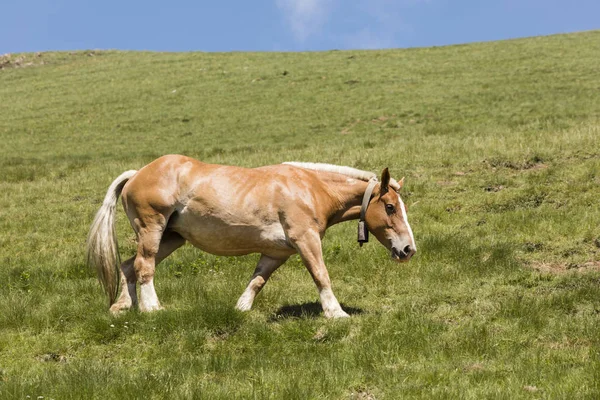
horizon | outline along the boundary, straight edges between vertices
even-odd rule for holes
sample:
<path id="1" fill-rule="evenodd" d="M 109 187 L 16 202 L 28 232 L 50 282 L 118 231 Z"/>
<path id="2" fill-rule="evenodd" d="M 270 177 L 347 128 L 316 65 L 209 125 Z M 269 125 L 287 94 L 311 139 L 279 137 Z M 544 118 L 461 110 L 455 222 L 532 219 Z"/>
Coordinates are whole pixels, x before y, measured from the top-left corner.
<path id="1" fill-rule="evenodd" d="M 110 48 L 86 48 L 55 50 L 47 50 L 20 52 L 10 52 L 0 53 L 1 56 L 16 54 L 37 53 L 68 52 L 104 51 L 125 52 L 167 53 L 262 53 L 314 53 L 342 51 L 385 51 L 419 49 L 473 45 L 500 42 L 523 40 L 556 36 L 584 34 L 590 32 L 600 31 L 600 29 L 591 29 L 579 31 L 554 33 L 550 34 L 518 37 L 512 37 L 501 39 L 496 39 L 456 43 L 452 43 L 441 45 L 417 46 L 390 48 L 367 48 L 363 49 L 359 48 L 312 50 L 302 50 L 298 51 L 290 50 L 231 50 L 227 51 L 213 50 L 183 50 L 179 51 L 163 50 L 130 49 Z"/>
<path id="2" fill-rule="evenodd" d="M 481 43 L 600 30 L 596 15 L 600 15 L 600 3 L 590 0 L 579 0 L 575 6 L 565 0 L 542 0 L 490 2 L 482 4 L 474 0 L 465 0 L 451 4 L 446 0 L 358 0 L 349 4 L 338 0 L 272 0 L 249 3 L 226 0 L 218 3 L 183 0 L 167 5 L 156 0 L 122 3 L 112 0 L 99 4 L 82 4 L 74 0 L 30 0 L 2 6 L 3 22 L 0 26 L 0 54 L 56 51 L 105 50 L 173 52 L 314 52 L 338 50 L 403 49 Z"/>

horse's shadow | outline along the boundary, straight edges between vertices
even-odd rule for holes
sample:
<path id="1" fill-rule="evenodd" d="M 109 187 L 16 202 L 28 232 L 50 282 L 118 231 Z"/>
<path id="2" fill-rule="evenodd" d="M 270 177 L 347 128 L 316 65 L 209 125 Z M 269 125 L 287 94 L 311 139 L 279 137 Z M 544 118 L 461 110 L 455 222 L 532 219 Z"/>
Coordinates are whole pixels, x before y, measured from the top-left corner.
<path id="1" fill-rule="evenodd" d="M 322 315 L 323 313 L 321 304 L 318 302 L 312 302 L 308 303 L 304 303 L 295 305 L 287 305 L 283 306 L 276 311 L 268 321 L 273 322 L 287 319 L 302 318 L 314 318 Z M 352 307 L 341 304 L 344 311 L 350 315 L 362 314 L 364 312 L 361 308 Z"/>

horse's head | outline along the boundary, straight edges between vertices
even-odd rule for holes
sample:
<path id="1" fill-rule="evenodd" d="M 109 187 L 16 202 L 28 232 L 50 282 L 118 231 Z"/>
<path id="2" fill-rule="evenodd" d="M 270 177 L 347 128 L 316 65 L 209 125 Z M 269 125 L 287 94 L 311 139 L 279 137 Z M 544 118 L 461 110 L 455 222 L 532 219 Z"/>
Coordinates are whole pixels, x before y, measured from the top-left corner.
<path id="1" fill-rule="evenodd" d="M 365 221 L 368 229 L 391 253 L 392 259 L 399 262 L 408 261 L 416 252 L 416 246 L 411 228 L 407 218 L 406 208 L 398 192 L 403 185 L 404 177 L 399 183 L 392 179 L 386 167 L 382 173 L 381 181 L 379 185 L 379 191 L 375 186 L 375 194 L 371 200 L 365 214 Z"/>

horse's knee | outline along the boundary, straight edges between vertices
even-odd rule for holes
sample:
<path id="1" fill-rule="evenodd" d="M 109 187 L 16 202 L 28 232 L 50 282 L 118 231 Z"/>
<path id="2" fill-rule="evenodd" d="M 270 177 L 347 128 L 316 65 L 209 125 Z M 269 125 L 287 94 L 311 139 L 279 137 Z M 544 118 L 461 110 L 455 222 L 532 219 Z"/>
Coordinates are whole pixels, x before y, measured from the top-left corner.
<path id="1" fill-rule="evenodd" d="M 155 267 L 155 261 L 154 257 L 144 257 L 138 254 L 135 260 L 134 265 L 135 273 L 136 271 L 137 280 L 140 284 L 140 296 L 139 309 L 143 312 L 158 310 L 162 308 L 156 294 L 153 282 Z"/>

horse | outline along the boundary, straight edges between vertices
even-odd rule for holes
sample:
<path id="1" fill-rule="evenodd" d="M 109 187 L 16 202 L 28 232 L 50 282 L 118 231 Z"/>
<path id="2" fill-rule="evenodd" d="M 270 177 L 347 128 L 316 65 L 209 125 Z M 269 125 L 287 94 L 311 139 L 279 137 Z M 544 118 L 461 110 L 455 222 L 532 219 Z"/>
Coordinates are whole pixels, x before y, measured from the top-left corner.
<path id="1" fill-rule="evenodd" d="M 250 310 L 254 300 L 273 272 L 293 254 L 298 254 L 315 282 L 325 318 L 348 317 L 333 292 L 328 272 L 323 258 L 321 241 L 328 227 L 346 221 L 359 219 L 359 243 L 367 242 L 370 231 L 389 252 L 392 259 L 399 262 L 409 261 L 417 250 L 413 234 L 407 218 L 406 208 L 398 192 L 405 181 L 391 178 L 388 168 L 383 169 L 380 181 L 374 173 L 347 167 L 328 164 L 291 162 L 255 168 L 208 164 L 183 155 L 166 155 L 155 160 L 140 169 L 125 171 L 112 182 L 90 228 L 86 243 L 88 265 L 96 269 L 100 281 L 109 298 L 110 310 L 114 315 L 136 306 L 141 313 L 163 309 L 154 288 L 155 266 L 187 242 L 208 253 L 226 256 L 235 256 L 260 253 L 260 259 L 246 288 L 237 302 L 236 308 L 242 311 Z M 115 224 L 116 206 L 120 195 L 128 219 L 137 237 L 137 252 L 134 256 L 120 263 Z M 137 283 L 141 289 L 138 303 Z"/>

